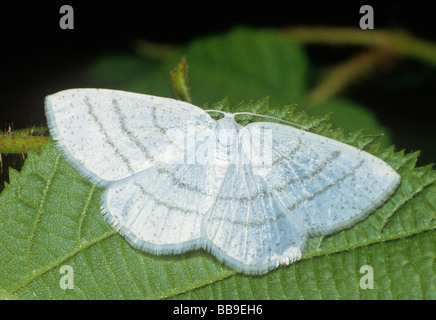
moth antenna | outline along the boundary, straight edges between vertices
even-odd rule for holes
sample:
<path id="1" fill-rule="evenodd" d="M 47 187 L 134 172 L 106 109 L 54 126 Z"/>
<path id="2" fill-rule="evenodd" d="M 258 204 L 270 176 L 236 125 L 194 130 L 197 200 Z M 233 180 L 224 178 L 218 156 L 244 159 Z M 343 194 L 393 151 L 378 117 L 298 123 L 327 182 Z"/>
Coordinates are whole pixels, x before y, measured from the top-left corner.
<path id="1" fill-rule="evenodd" d="M 223 115 L 227 113 L 219 110 L 205 110 L 205 112 L 214 112 L 223 114 Z"/>
<path id="2" fill-rule="evenodd" d="M 289 124 L 295 126 L 302 128 L 307 131 L 309 131 L 309 128 L 299 124 L 292 122 L 288 121 L 278 118 L 270 116 L 257 114 L 248 112 L 237 112 L 239 113 L 234 113 L 235 117 L 236 115 L 240 115 L 242 114 L 255 116 L 267 118 L 275 120 Z"/>

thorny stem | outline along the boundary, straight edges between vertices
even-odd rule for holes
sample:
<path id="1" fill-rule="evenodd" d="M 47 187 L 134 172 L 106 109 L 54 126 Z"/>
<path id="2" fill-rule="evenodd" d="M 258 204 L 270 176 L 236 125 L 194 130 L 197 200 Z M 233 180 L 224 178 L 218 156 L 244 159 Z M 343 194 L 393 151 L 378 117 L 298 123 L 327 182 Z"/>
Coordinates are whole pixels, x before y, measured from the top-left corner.
<path id="1" fill-rule="evenodd" d="M 0 153 L 26 153 L 30 150 L 33 150 L 39 152 L 45 144 L 49 137 L 39 136 L 0 136 Z"/>

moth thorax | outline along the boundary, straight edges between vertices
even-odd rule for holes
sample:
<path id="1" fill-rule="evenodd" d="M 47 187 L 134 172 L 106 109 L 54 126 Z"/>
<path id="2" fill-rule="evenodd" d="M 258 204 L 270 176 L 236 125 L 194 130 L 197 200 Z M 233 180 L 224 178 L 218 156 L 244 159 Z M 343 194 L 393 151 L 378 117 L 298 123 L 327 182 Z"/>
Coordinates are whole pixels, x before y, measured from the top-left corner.
<path id="1" fill-rule="evenodd" d="M 223 146 L 231 146 L 235 144 L 237 139 L 237 134 L 241 127 L 234 119 L 234 115 L 229 113 L 225 113 L 223 118 L 217 121 L 218 122 L 217 131 L 216 130 L 217 135 L 217 139 L 219 143 Z"/>

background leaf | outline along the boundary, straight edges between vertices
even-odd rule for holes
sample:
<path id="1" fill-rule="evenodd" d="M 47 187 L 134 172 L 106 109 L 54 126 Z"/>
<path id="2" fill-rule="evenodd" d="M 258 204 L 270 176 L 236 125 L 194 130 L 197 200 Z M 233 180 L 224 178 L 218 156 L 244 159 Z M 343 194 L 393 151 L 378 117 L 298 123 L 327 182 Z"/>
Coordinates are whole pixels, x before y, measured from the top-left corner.
<path id="1" fill-rule="evenodd" d="M 283 38 L 277 30 L 255 30 L 240 27 L 223 34 L 219 34 L 198 39 L 166 56 L 157 67 L 155 58 L 137 54 L 118 54 L 106 56 L 97 61 L 89 70 L 89 75 L 98 87 L 107 86 L 124 90 L 171 97 L 171 90 L 168 84 L 168 74 L 177 64 L 181 56 L 185 56 L 189 67 L 189 80 L 193 105 L 198 105 L 218 101 L 227 96 L 233 105 L 243 100 L 256 100 L 269 96 L 273 105 L 284 105 L 295 103 L 317 115 L 333 112 L 331 121 L 334 126 L 343 128 L 348 132 L 363 128 L 367 134 L 386 134 L 379 141 L 385 146 L 391 145 L 389 131 L 381 125 L 374 113 L 357 103 L 344 99 L 332 99 L 314 106 L 305 99 L 310 85 L 308 78 L 312 71 L 304 49 L 298 44 Z"/>
<path id="2" fill-rule="evenodd" d="M 192 251 L 182 255 L 157 256 L 141 252 L 133 248 L 105 222 L 100 214 L 100 198 L 102 191 L 80 176 L 58 153 L 52 141 L 47 143 L 40 155 L 31 152 L 21 173 L 10 170 L 10 181 L 0 197 L 0 298 L 51 299 L 161 299 L 167 298 L 218 299 L 378 299 L 382 298 L 405 299 L 436 299 L 435 241 L 436 175 L 430 167 L 414 168 L 418 154 L 394 153 L 393 148 L 381 149 L 376 137 L 363 135 L 361 131 L 347 135 L 341 130 L 332 130 L 326 116 L 311 118 L 292 107 L 271 108 L 265 99 L 257 102 L 241 103 L 234 107 L 223 101 L 214 106 L 218 108 L 259 112 L 299 123 L 308 127 L 314 132 L 345 142 L 377 155 L 398 171 L 402 178 L 400 188 L 388 202 L 356 226 L 328 237 L 311 238 L 301 261 L 279 268 L 264 275 L 255 277 L 240 275 L 218 263 L 213 256 L 201 250 Z M 374 268 L 375 286 L 373 290 L 361 290 L 358 284 L 362 276 L 359 272 L 361 265 L 370 265 Z M 62 265 L 70 265 L 74 271 L 74 289 L 62 290 L 59 285 Z"/>

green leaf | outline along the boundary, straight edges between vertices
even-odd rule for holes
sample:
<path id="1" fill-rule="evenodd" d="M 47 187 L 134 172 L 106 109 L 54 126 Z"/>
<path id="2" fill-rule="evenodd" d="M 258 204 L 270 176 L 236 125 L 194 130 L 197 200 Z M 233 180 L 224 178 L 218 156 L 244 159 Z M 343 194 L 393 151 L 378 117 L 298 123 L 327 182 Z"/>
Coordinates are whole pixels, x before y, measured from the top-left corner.
<path id="1" fill-rule="evenodd" d="M 267 98 L 256 102 L 241 103 L 233 108 L 224 100 L 213 107 L 234 111 L 243 110 L 270 115 L 305 125 L 313 132 L 327 136 L 363 149 L 383 159 L 400 173 L 402 181 L 397 193 L 365 220 L 352 228 L 327 237 L 316 237 L 311 239 L 301 261 L 274 270 L 262 276 L 245 276 L 225 267 L 207 252 L 199 250 L 180 255 L 159 256 L 141 252 L 133 248 L 105 222 L 100 213 L 100 197 L 103 191 L 79 175 L 63 158 L 50 140 L 39 155 L 31 151 L 21 173 L 10 170 L 10 182 L 0 196 L 0 298 L 43 299 L 314 299 L 436 299 L 435 245 L 436 241 L 436 173 L 429 167 L 415 168 L 418 153 L 409 154 L 381 148 L 376 137 L 363 135 L 361 131 L 345 135 L 342 130 L 332 130 L 326 116 L 312 118 L 293 107 L 274 108 L 269 106 Z M 364 264 L 372 266 L 374 273 L 374 289 L 361 289 L 359 285 L 362 275 L 359 271 Z M 74 289 L 61 289 L 60 282 L 65 275 L 59 272 L 63 264 L 73 267 Z M 248 115 L 244 123 L 252 120 Z"/>
<path id="2" fill-rule="evenodd" d="M 231 103 L 236 103 L 243 100 L 259 99 L 270 95 L 272 104 L 286 104 L 290 101 L 297 102 L 302 99 L 307 87 L 307 76 L 308 62 L 303 50 L 299 45 L 281 38 L 275 30 L 261 30 L 255 31 L 244 28 L 238 28 L 229 33 L 210 37 L 193 41 L 185 50 L 185 54 L 190 67 L 190 84 L 193 89 L 192 96 L 195 103 L 201 104 L 212 101 L 217 101 L 227 95 Z"/>
<path id="3" fill-rule="evenodd" d="M 170 82 L 173 94 L 173 98 L 176 99 L 188 102 L 191 102 L 190 89 L 188 81 L 188 68 L 187 63 L 185 58 L 181 58 L 178 64 L 170 73 Z"/>
<path id="4" fill-rule="evenodd" d="M 237 28 L 231 32 L 196 40 L 168 57 L 156 67 L 150 69 L 150 64 L 148 58 L 142 58 L 135 54 L 114 54 L 103 57 L 92 66 L 88 73 L 94 82 L 103 82 L 128 90 L 137 89 L 145 93 L 171 97 L 171 91 L 168 86 L 168 71 L 173 69 L 178 63 L 181 56 L 185 56 L 190 69 L 189 82 L 191 88 L 195 88 L 191 93 L 193 101 L 197 106 L 212 101 L 217 101 L 226 96 L 234 103 L 242 100 L 259 99 L 269 95 L 274 103 L 287 103 L 291 101 L 296 101 L 302 97 L 306 89 L 307 60 L 301 47 L 278 36 L 277 32 L 272 30 L 256 31 L 244 28 Z"/>
<path id="5" fill-rule="evenodd" d="M 336 127 L 343 127 L 348 132 L 352 132 L 364 128 L 366 134 L 383 134 L 379 141 L 384 146 L 390 146 L 391 136 L 385 127 L 375 121 L 376 117 L 375 113 L 369 109 L 349 100 L 336 98 L 320 103 L 315 106 L 308 106 L 310 109 L 310 114 L 314 116 L 318 115 L 322 115 L 326 113 L 326 111 L 332 112 L 332 116 L 330 119 L 331 123 Z M 358 121 L 354 121 L 354 119 L 359 119 Z"/>

